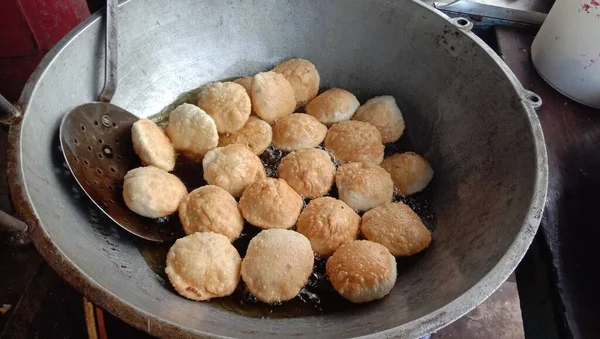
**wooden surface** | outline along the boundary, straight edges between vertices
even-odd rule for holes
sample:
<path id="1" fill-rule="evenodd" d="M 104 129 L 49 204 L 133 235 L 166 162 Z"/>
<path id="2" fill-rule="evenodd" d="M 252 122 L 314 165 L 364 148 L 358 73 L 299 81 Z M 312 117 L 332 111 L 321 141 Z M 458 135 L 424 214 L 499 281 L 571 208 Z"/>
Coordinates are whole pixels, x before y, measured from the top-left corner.
<path id="1" fill-rule="evenodd" d="M 561 95 L 544 82 L 532 67 L 529 52 L 536 31 L 519 30 L 508 28 L 496 28 L 499 53 L 521 81 L 525 88 L 535 92 L 543 99 L 543 105 L 538 114 L 544 132 L 549 164 L 549 184 L 546 208 L 538 236 L 541 258 L 548 260 L 548 273 L 551 279 L 552 304 L 560 337 L 567 338 L 600 338 L 600 283 L 598 246 L 600 238 L 600 221 L 595 217 L 600 209 L 598 195 L 600 188 L 600 111 L 579 104 Z"/>

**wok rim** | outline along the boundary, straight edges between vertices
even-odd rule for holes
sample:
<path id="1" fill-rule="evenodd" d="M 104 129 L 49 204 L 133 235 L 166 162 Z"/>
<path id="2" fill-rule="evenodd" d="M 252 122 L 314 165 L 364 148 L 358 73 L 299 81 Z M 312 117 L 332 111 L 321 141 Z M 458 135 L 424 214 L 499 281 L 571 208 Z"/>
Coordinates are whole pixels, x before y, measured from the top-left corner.
<path id="1" fill-rule="evenodd" d="M 45 56 L 27 81 L 19 101 L 24 116 L 10 126 L 7 168 L 11 197 L 18 216 L 28 224 L 34 245 L 42 256 L 57 273 L 80 293 L 96 305 L 129 324 L 152 335 L 163 337 L 189 338 L 193 337 L 224 338 L 221 336 L 185 327 L 156 316 L 127 302 L 86 275 L 53 241 L 43 227 L 30 200 L 30 195 L 25 184 L 21 150 L 22 122 L 26 115 L 32 95 L 39 81 L 56 56 L 76 37 L 89 26 L 102 18 L 102 9 L 87 18 L 61 39 Z M 523 224 L 511 245 L 495 266 L 477 283 L 450 302 L 436 310 L 422 317 L 390 329 L 363 336 L 362 338 L 386 338 L 392 336 L 411 337 L 421 337 L 448 325 L 478 306 L 500 287 L 521 261 L 531 244 L 540 224 L 545 204 L 548 182 L 548 162 L 544 138 L 541 126 L 535 111 L 527 102 L 527 92 L 514 74 L 500 57 L 476 35 L 469 31 L 462 32 L 470 38 L 495 61 L 520 97 L 527 116 L 535 148 L 537 171 L 531 200 Z M 448 16 L 432 7 L 417 0 L 410 1 L 432 12 L 452 24 Z M 387 3 L 393 6 L 393 2 L 383 0 L 382 3 Z M 120 1 L 120 6 L 131 0 Z"/>

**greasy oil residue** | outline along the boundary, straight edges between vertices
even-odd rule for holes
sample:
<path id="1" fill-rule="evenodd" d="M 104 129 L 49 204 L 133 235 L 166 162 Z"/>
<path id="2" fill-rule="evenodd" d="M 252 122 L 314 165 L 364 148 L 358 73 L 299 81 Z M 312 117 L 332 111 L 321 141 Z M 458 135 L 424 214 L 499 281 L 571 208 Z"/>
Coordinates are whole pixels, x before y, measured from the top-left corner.
<path id="1" fill-rule="evenodd" d="M 275 305 L 270 305 L 259 302 L 246 289 L 245 285 L 242 280 L 234 293 L 229 297 L 211 299 L 210 304 L 245 316 L 263 318 L 282 318 L 301 317 L 342 312 L 351 308 L 355 310 L 366 306 L 368 304 L 353 304 L 342 297 L 334 290 L 325 273 L 325 267 L 326 259 L 316 256 L 313 271 L 306 286 L 302 290 L 298 296 L 291 300 Z M 159 244 L 150 242 L 138 241 L 136 245 L 150 268 L 164 285 L 175 293 L 165 273 L 166 257 L 172 243 Z M 204 180 L 201 162 L 193 159 L 189 159 L 180 155 L 173 173 L 179 177 L 190 191 L 206 184 Z M 428 202 L 431 191 L 427 190 L 409 197 L 404 197 L 398 194 L 394 194 L 394 201 L 402 201 L 409 205 L 422 219 L 425 224 L 432 232 L 435 226 L 435 221 Z M 168 122 L 168 114 L 179 105 L 183 103 L 196 104 L 195 99 L 200 89 L 195 89 L 180 96 L 175 102 L 164 109 L 152 118 L 160 125 L 165 126 Z M 288 154 L 270 146 L 260 157 L 269 177 L 277 177 L 277 168 L 281 159 Z M 241 236 L 233 243 L 243 259 L 249 242 L 260 230 L 246 222 Z M 386 145 L 385 156 L 414 149 L 407 137 L 403 136 L 397 143 Z M 397 265 L 399 274 L 412 268 L 427 251 L 425 251 L 414 256 L 407 258 L 397 258 Z M 179 223 L 179 219 L 176 215 L 162 221 L 172 223 Z M 327 195 L 337 198 L 338 193 L 335 185 Z"/>

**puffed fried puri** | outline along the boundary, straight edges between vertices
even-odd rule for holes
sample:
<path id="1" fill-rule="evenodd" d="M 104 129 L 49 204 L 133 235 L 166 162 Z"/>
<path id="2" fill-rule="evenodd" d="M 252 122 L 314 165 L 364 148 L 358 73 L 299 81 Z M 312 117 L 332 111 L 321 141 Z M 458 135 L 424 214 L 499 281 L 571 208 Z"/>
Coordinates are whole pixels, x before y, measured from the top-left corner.
<path id="1" fill-rule="evenodd" d="M 385 246 L 393 256 L 408 256 L 413 255 L 423 250 L 428 247 L 431 241 L 431 232 L 427 229 L 418 215 L 408 206 L 400 201 L 396 203 L 387 203 L 376 207 L 365 213 L 362 218 L 361 229 L 363 235 L 367 239 Z"/>
<path id="2" fill-rule="evenodd" d="M 248 76 L 245 76 L 231 81 L 238 84 L 242 86 L 246 91 L 250 99 L 251 97 L 251 93 L 252 77 Z"/>
<path id="3" fill-rule="evenodd" d="M 356 97 L 351 93 L 349 91 L 338 88 L 332 88 L 322 93 L 308 103 L 306 107 L 306 113 L 317 118 L 320 122 L 329 126 L 333 124 L 351 119 L 354 114 L 360 105 L 360 104 Z"/>
<path id="4" fill-rule="evenodd" d="M 289 59 L 281 63 L 274 68 L 273 71 L 282 74 L 291 84 L 295 94 L 297 105 L 298 107 L 303 106 L 316 97 L 319 89 L 320 77 L 318 72 L 314 64 L 307 60 L 299 58 L 292 59 Z"/>
<path id="5" fill-rule="evenodd" d="M 348 163 L 338 168 L 336 174 L 335 181 L 339 194 L 339 198 L 355 210 L 362 211 L 367 211 L 382 204 L 392 201 L 394 188 L 393 182 L 389 173 L 379 166 L 371 163 Z"/>
<path id="6" fill-rule="evenodd" d="M 151 165 L 166 171 L 171 171 L 174 169 L 176 160 L 176 153 L 174 148 L 166 134 L 156 123 L 148 119 L 140 119 L 132 124 L 131 136 L 135 153 L 139 156 L 142 162 L 146 165 Z"/>
<path id="7" fill-rule="evenodd" d="M 384 96 L 374 97 L 358 108 L 352 119 L 369 123 L 376 127 L 381 134 L 383 143 L 389 143 L 397 141 L 403 134 L 405 127 L 404 119 L 394 97 L 388 95 Z"/>
<path id="8" fill-rule="evenodd" d="M 382 245 L 366 240 L 356 240 L 339 247 L 327 261 L 326 266 L 326 271 L 330 281 L 337 292 L 345 298 L 354 303 L 360 303 L 367 302 L 383 298 L 390 292 L 394 285 L 397 277 L 397 270 L 395 257 Z"/>
<path id="9" fill-rule="evenodd" d="M 260 158 L 247 147 L 239 144 L 233 144 L 223 147 L 219 147 L 208 152 L 202 161 L 204 178 L 208 184 L 218 186 L 224 189 L 234 197 L 240 197 L 247 186 L 258 180 L 265 178 L 266 174 Z"/>
<path id="10" fill-rule="evenodd" d="M 125 203 L 130 210 L 142 216 L 149 218 L 158 218 L 167 216 L 177 211 L 179 205 L 181 201 L 187 194 L 187 190 L 184 184 L 176 176 L 154 166 L 147 166 L 133 169 L 127 172 L 124 178 L 123 189 L 122 193 Z"/>
<path id="11" fill-rule="evenodd" d="M 225 189 L 212 185 L 207 185 L 198 188 L 189 193 L 181 202 L 179 208 L 179 216 L 184 232 L 189 235 L 198 232 L 213 232 L 224 235 L 232 242 L 239 237 L 243 228 L 244 220 L 238 208 L 236 200 Z"/>
<path id="12" fill-rule="evenodd" d="M 304 202 L 300 195 L 282 179 L 266 178 L 255 182 L 248 186 L 241 196 L 239 203 L 239 207 L 245 219 L 253 225 L 262 229 L 281 228 L 287 229 L 294 226 L 303 207 Z"/>
<path id="13" fill-rule="evenodd" d="M 291 230 L 277 229 L 271 229 L 262 231 L 251 240 L 241 266 L 241 275 L 249 291 L 259 300 L 266 303 L 275 303 L 289 300 L 297 296 L 308 281 L 313 269 L 314 258 L 310 243 L 306 237 L 299 233 Z"/>
<path id="14" fill-rule="evenodd" d="M 342 163 L 355 162 L 369 162 L 377 164 L 382 162 L 384 155 L 384 146 L 382 142 L 381 135 L 375 126 L 365 122 L 351 120 L 335 124 L 330 128 L 325 139 L 325 147 L 331 152 L 334 157 Z"/>
<path id="15" fill-rule="evenodd" d="M 246 146 L 258 155 L 262 154 L 272 142 L 273 134 L 272 128 L 266 121 L 254 116 L 250 116 L 250 117 L 244 126 L 235 133 L 227 135 L 221 135 L 219 141 L 219 146 L 226 146 L 232 144 L 241 144 Z"/>
<path id="16" fill-rule="evenodd" d="M 392 179 L 399 193 L 403 195 L 410 195 L 421 191 L 426 188 L 429 183 L 432 179 L 434 174 L 433 170 L 426 159 L 413 152 L 406 152 L 404 153 L 394 154 L 385 159 L 381 164 L 382 167 L 391 174 Z"/>
<path id="17" fill-rule="evenodd" d="M 184 103 L 173 110 L 169 117 L 169 122 L 165 131 L 175 149 L 193 158 L 201 158 L 209 151 L 217 147 L 218 143 L 218 134 L 215 122 L 205 111 L 194 105 Z"/>
<path id="18" fill-rule="evenodd" d="M 211 116 L 215 122 L 218 133 L 222 134 L 235 132 L 242 128 L 249 118 L 251 111 L 251 101 L 245 89 L 242 85 L 232 82 L 213 82 L 204 86 L 198 94 L 198 106 Z"/>
<path id="19" fill-rule="evenodd" d="M 278 167 L 278 176 L 283 179 L 299 194 L 303 197 L 311 199 L 325 195 L 331 190 L 334 180 L 336 168 L 329 154 L 322 149 L 314 149 L 299 150 L 286 155 L 281 161 Z"/>
<path id="20" fill-rule="evenodd" d="M 310 201 L 306 208 L 303 210 L 298 219 L 297 226 L 297 231 L 304 235 L 309 239 L 313 251 L 318 255 L 326 257 L 330 256 L 340 246 L 351 241 L 355 240 L 359 232 L 361 217 L 342 201 L 331 197 L 322 197 Z"/>
<path id="21" fill-rule="evenodd" d="M 252 83 L 252 93 L 251 97 L 253 110 L 259 117 L 271 124 L 284 117 L 293 113 L 296 106 L 296 100 L 293 88 L 289 81 L 282 75 L 273 71 L 257 73 L 253 78 Z"/>
<path id="22" fill-rule="evenodd" d="M 287 152 L 316 147 L 322 143 L 326 136 L 328 127 L 321 123 L 315 118 L 307 114 L 299 113 L 295 113 L 285 117 L 275 124 L 273 128 L 273 145 L 279 149 Z"/>
<path id="23" fill-rule="evenodd" d="M 225 236 L 211 232 L 202 233 L 198 232 L 176 240 L 168 252 L 165 271 L 174 289 L 183 296 L 190 299 L 202 301 L 214 298 L 228 296 L 234 292 L 240 280 L 241 256 Z"/>

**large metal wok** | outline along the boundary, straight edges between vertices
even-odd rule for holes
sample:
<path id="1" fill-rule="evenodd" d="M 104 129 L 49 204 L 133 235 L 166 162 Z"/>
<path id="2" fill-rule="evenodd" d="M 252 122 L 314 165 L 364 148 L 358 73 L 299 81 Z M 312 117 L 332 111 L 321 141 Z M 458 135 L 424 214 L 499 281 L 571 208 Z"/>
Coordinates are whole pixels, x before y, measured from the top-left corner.
<path id="1" fill-rule="evenodd" d="M 393 292 L 381 301 L 329 315 L 284 319 L 254 318 L 242 316 L 207 303 L 191 302 L 178 295 L 148 267 L 137 248 L 135 239 L 107 219 L 85 198 L 70 175 L 59 148 L 58 129 L 62 116 L 76 106 L 96 99 L 103 85 L 104 63 L 103 26 L 100 13 L 92 16 L 61 41 L 45 58 L 27 85 L 20 102 L 24 114 L 12 125 L 9 172 L 12 197 L 20 215 L 29 225 L 37 248 L 60 275 L 95 303 L 133 325 L 155 335 L 175 337 L 216 336 L 268 338 L 295 337 L 312 338 L 366 336 L 419 337 L 452 322 L 482 302 L 508 277 L 525 253 L 536 232 L 542 214 L 547 186 L 547 164 L 542 132 L 528 93 L 498 56 L 471 32 L 467 21 L 448 18 L 417 1 L 271 0 L 250 1 L 130 0 L 119 5 L 119 86 L 112 102 L 142 117 L 157 113 L 180 94 L 213 80 L 235 77 L 266 70 L 287 57 L 304 57 L 318 65 L 324 87 L 339 86 L 356 93 L 361 100 L 386 93 L 396 96 L 407 123 L 408 135 L 417 151 L 429 159 L 436 171 L 431 200 L 436 221 L 433 245 L 415 264 L 401 271 Z"/>

